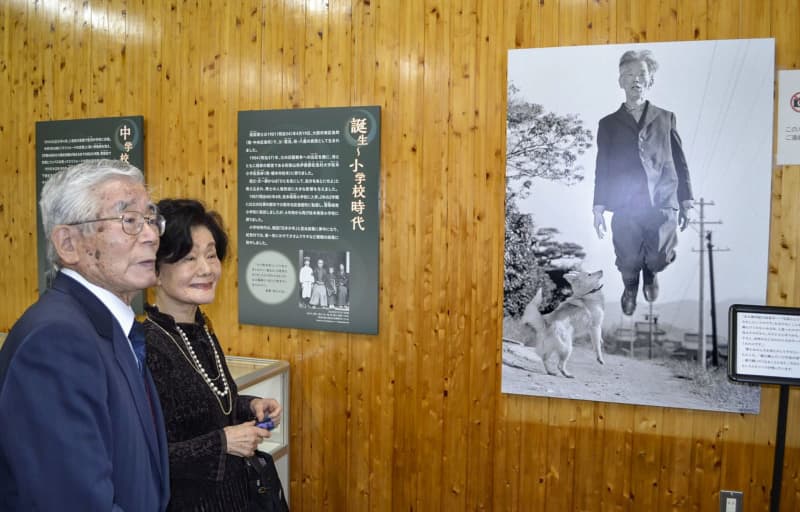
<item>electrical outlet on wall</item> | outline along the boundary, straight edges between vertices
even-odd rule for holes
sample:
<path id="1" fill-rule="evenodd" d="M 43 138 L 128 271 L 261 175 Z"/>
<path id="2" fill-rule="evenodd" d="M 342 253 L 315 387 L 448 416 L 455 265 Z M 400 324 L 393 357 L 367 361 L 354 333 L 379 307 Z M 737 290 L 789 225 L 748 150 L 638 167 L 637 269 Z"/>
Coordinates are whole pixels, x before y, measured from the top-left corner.
<path id="1" fill-rule="evenodd" d="M 738 491 L 732 491 L 722 490 L 720 493 L 720 505 L 719 512 L 743 512 L 743 493 Z"/>

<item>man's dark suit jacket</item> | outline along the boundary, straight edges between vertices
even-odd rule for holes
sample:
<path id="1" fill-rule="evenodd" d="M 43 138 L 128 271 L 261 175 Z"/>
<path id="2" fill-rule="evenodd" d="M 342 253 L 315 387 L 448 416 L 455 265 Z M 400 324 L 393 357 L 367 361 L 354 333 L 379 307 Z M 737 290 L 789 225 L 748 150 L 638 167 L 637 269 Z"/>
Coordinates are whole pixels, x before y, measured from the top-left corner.
<path id="1" fill-rule="evenodd" d="M 679 209 L 680 201 L 693 199 L 687 163 L 676 128 L 675 115 L 648 102 L 644 117 L 639 124 L 623 107 L 600 120 L 597 137 L 597 155 L 595 177 L 594 205 L 604 205 L 606 210 L 615 211 L 647 207 Z"/>
<path id="2" fill-rule="evenodd" d="M 169 498 L 168 453 L 161 409 L 150 373 L 146 369 L 143 379 L 125 334 L 109 310 L 85 287 L 70 277 L 59 273 L 51 289 L 26 311 L 11 330 L 0 353 L 0 511 L 107 511 L 152 512 L 165 510 Z M 145 388 L 145 379 L 151 390 L 149 400 Z"/>

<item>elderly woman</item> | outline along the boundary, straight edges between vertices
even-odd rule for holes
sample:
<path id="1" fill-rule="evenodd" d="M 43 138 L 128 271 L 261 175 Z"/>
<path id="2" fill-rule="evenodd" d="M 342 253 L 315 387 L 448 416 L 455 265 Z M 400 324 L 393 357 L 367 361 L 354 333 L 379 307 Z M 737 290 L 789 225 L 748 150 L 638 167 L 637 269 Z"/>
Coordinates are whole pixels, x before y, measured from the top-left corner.
<path id="1" fill-rule="evenodd" d="M 270 435 L 269 431 L 255 426 L 255 419 L 261 421 L 268 417 L 278 423 L 282 407 L 274 400 L 239 395 L 225 361 L 223 351 L 207 319 L 198 306 L 213 302 L 227 248 L 227 238 L 218 216 L 193 200 L 162 200 L 157 206 L 168 222 L 156 256 L 157 285 L 154 305 L 146 307 L 147 363 L 152 373 L 164 413 L 169 453 L 171 497 L 170 511 L 245 511 L 251 506 L 251 501 L 245 457 L 252 455 L 260 442 Z"/>

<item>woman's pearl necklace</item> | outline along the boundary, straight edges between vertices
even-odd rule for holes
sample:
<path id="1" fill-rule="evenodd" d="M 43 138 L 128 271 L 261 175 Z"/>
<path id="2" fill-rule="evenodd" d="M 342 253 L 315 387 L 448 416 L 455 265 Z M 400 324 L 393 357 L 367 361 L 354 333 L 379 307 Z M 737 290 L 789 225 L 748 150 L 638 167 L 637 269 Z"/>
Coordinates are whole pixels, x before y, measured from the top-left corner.
<path id="1" fill-rule="evenodd" d="M 201 376 L 213 393 L 215 398 L 218 403 L 223 414 L 227 416 L 231 413 L 233 406 L 233 397 L 224 372 L 220 358 L 215 345 L 206 325 L 203 325 L 206 335 L 210 343 L 214 356 L 218 372 L 218 376 L 221 376 L 224 390 L 221 393 L 200 363 L 188 338 L 184 331 L 174 321 L 173 324 L 183 341 L 187 351 L 183 350 L 173 335 L 157 322 L 148 315 L 147 319 L 167 335 L 182 356 L 193 369 L 197 373 Z M 227 397 L 227 407 L 223 404 L 221 398 Z M 186 352 L 190 353 L 190 357 L 187 357 Z"/>
<path id="2" fill-rule="evenodd" d="M 208 373 L 201 363 L 195 352 L 193 347 L 186 333 L 176 324 L 175 326 L 186 347 L 192 361 L 196 369 L 213 392 L 220 397 L 225 397 L 229 392 L 230 388 L 219 356 L 207 326 L 204 323 L 203 328 L 213 353 L 217 371 L 222 380 L 223 388 L 221 391 L 209 376 Z"/>

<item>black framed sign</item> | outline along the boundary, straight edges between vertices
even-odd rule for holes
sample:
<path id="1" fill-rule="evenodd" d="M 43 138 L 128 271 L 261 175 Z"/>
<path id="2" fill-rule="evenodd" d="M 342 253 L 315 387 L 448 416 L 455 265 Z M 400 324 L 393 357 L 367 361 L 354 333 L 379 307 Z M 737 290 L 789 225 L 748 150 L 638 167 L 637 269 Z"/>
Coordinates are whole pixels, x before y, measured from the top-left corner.
<path id="1" fill-rule="evenodd" d="M 41 212 L 38 207 L 43 186 L 49 178 L 60 170 L 90 159 L 117 159 L 130 163 L 144 172 L 144 118 L 140 115 L 133 116 L 43 121 L 36 123 L 36 190 L 38 279 L 40 295 L 47 290 L 52 273 L 46 262 L 46 240 L 42 225 Z M 142 294 L 138 294 L 134 300 L 133 306 L 136 312 L 142 312 Z"/>
<path id="2" fill-rule="evenodd" d="M 380 143 L 380 108 L 376 106 L 252 111 L 240 111 L 238 117 L 238 212 L 239 318 L 241 323 L 306 329 L 376 334 L 378 330 Z"/>
<path id="3" fill-rule="evenodd" d="M 735 304 L 729 308 L 730 355 L 728 365 L 728 374 L 732 380 L 745 382 L 769 384 L 800 385 L 800 308 Z"/>

